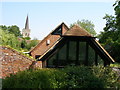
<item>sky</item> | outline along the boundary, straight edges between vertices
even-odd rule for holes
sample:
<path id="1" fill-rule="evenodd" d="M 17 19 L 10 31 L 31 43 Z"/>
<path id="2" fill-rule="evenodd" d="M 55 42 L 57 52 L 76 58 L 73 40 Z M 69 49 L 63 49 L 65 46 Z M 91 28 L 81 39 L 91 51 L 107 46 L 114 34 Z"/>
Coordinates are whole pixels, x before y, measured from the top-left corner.
<path id="1" fill-rule="evenodd" d="M 105 25 L 106 21 L 102 18 L 106 15 L 104 14 L 114 15 L 114 9 L 113 5 L 115 2 L 115 0 L 80 0 L 82 1 L 74 0 L 75 1 L 71 0 L 69 1 L 67 0 L 66 2 L 62 0 L 61 1 L 59 0 L 58 1 L 52 0 L 48 1 L 48 0 L 35 1 L 31 0 L 26 1 L 24 0 L 23 1 L 17 0 L 17 2 L 13 0 L 10 0 L 8 3 L 8 0 L 3 0 L 0 4 L 0 25 L 7 25 L 5 26 L 17 25 L 20 29 L 21 32 L 24 27 L 25 27 L 25 23 L 27 15 L 28 13 L 29 19 L 29 26 L 31 30 L 31 35 L 29 36 L 33 39 L 34 38 L 36 38 L 40 40 L 44 38 L 46 36 L 60 24 L 63 22 L 67 25 L 70 26 L 70 25 L 78 20 L 82 20 L 83 19 L 92 21 L 95 26 L 95 30 L 98 34 L 101 30 L 102 32 Z"/>

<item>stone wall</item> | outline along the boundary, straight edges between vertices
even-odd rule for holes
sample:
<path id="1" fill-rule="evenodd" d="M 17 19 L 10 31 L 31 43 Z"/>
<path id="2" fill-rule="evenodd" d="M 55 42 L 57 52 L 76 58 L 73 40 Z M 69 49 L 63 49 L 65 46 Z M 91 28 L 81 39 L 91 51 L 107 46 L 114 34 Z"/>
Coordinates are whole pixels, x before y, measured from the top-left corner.
<path id="1" fill-rule="evenodd" d="M 42 62 L 39 61 L 39 62 L 36 61 L 35 63 L 35 60 L 31 59 L 24 55 L 8 47 L 6 47 L 0 46 L 0 66 L 1 64 L 0 68 L 1 72 L 0 73 L 0 78 L 6 78 L 4 77 L 11 75 L 9 74 L 14 74 L 18 72 L 18 71 L 22 71 L 31 68 L 29 67 L 34 67 L 34 68 L 38 67 L 41 68 L 42 66 Z"/>

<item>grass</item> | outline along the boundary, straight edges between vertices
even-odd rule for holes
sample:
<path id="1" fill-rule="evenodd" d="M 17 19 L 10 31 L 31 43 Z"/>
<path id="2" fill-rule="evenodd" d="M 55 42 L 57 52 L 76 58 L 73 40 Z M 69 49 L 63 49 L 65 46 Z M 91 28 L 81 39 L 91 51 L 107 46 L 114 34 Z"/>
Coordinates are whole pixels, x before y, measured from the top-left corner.
<path id="1" fill-rule="evenodd" d="M 115 64 L 110 64 L 110 67 L 115 67 L 120 68 L 120 63 L 113 63 Z"/>

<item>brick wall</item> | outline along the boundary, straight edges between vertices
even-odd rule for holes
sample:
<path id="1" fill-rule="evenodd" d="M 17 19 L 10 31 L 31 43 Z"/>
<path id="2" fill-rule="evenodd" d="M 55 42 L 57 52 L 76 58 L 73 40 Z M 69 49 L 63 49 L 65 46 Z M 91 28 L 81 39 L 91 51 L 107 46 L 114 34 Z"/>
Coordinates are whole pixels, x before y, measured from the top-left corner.
<path id="1" fill-rule="evenodd" d="M 60 37 L 60 35 L 52 35 L 50 34 L 40 42 L 34 49 L 33 51 L 32 49 L 31 55 L 34 59 L 35 57 L 35 55 L 42 55 L 47 49 L 48 51 L 48 47 L 49 49 Z M 50 40 L 50 44 L 48 46 L 47 43 L 46 44 L 47 40 Z"/>
<path id="2" fill-rule="evenodd" d="M 36 63 L 34 63 L 35 61 L 34 60 L 29 58 L 24 55 L 23 55 L 20 53 L 10 48 L 6 47 L 0 46 L 0 53 L 1 51 L 0 56 L 0 66 L 1 64 L 0 69 L 1 72 L 0 73 L 0 78 L 6 78 L 4 77 L 11 75 L 9 74 L 14 74 L 18 72 L 18 71 L 22 71 L 31 68 L 29 67 L 34 67 L 34 68 L 38 67 L 41 68 L 42 67 L 41 63 L 42 65 L 42 62 L 37 62 L 36 60 Z"/>
<path id="3" fill-rule="evenodd" d="M 65 32 L 66 34 L 66 31 L 70 30 L 69 29 L 64 23 L 62 26 L 62 34 L 63 36 Z"/>

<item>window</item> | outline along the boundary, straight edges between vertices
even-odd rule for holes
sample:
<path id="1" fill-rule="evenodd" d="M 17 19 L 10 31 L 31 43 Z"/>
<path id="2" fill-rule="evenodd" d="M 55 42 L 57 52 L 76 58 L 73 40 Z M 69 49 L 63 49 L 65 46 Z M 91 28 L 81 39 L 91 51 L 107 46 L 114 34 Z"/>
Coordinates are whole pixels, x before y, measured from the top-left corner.
<path id="1" fill-rule="evenodd" d="M 59 59 L 64 60 L 66 59 L 66 43 L 59 51 Z"/>
<path id="2" fill-rule="evenodd" d="M 58 50 L 56 54 L 52 56 L 48 61 L 47 59 L 47 66 L 50 67 L 62 67 L 66 65 L 87 65 L 91 66 L 93 65 L 102 64 L 103 66 L 104 62 L 100 57 L 96 51 L 95 53 L 95 51 L 90 45 L 89 46 L 87 42 L 80 41 L 74 40 L 74 41 L 72 40 L 67 42 L 60 48 L 58 48 Z"/>
<path id="3" fill-rule="evenodd" d="M 46 43 L 48 46 L 50 44 L 50 40 L 47 40 Z"/>
<path id="4" fill-rule="evenodd" d="M 75 60 L 76 58 L 76 41 L 70 41 L 69 44 L 69 60 Z"/>
<path id="5" fill-rule="evenodd" d="M 95 65 L 95 52 L 93 48 L 89 45 L 88 54 L 88 65 L 91 65 L 89 66 L 94 65 Z"/>
<path id="6" fill-rule="evenodd" d="M 78 64 L 81 65 L 83 65 L 85 63 L 86 51 L 86 42 L 79 42 L 79 60 Z"/>
<path id="7" fill-rule="evenodd" d="M 66 54 L 67 44 L 66 44 L 59 50 L 58 55 L 58 64 L 59 66 L 63 66 L 67 64 L 66 56 L 67 52 Z"/>
<path id="8" fill-rule="evenodd" d="M 58 28 L 54 31 L 51 33 L 54 35 L 61 35 L 62 34 L 62 30 L 60 26 L 59 28 Z"/>
<path id="9" fill-rule="evenodd" d="M 98 65 L 104 65 L 104 62 L 100 56 L 98 54 Z"/>
<path id="10" fill-rule="evenodd" d="M 56 66 L 56 55 L 54 55 L 48 60 L 47 61 L 47 67 L 50 67 L 51 68 Z"/>
<path id="11" fill-rule="evenodd" d="M 39 55 L 37 55 L 36 54 L 35 59 L 37 59 L 41 56 Z"/>
<path id="12" fill-rule="evenodd" d="M 48 61 L 47 66 L 50 67 L 56 67 L 65 66 L 67 64 L 66 55 L 66 49 L 67 45 L 65 44 L 64 46 L 59 49 L 61 50 L 57 50 L 59 51 L 48 60 L 46 61 Z"/>

